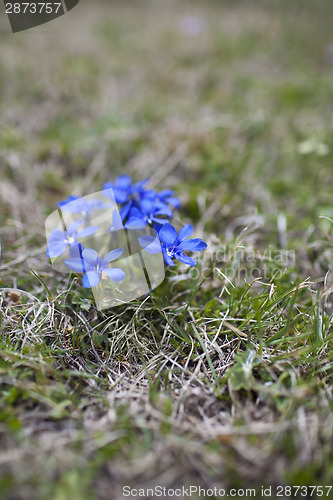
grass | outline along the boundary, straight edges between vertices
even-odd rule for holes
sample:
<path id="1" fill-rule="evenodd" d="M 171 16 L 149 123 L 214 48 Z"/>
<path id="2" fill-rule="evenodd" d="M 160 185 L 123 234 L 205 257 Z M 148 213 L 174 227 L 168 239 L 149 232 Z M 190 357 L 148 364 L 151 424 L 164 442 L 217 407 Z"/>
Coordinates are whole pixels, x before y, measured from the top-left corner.
<path id="1" fill-rule="evenodd" d="M 0 268 L 0 490 L 2 499 L 106 500 L 122 498 L 122 485 L 145 488 L 161 485 L 170 488 L 194 485 L 210 488 L 257 488 L 281 485 L 331 485 L 333 477 L 332 408 L 332 246 L 333 236 L 331 195 L 333 186 L 332 65 L 325 55 L 331 41 L 331 8 L 325 1 L 304 1 L 301 9 L 286 2 L 168 1 L 158 6 L 148 0 L 140 2 L 96 2 L 78 7 L 62 19 L 28 34 L 2 35 L 0 94 L 0 237 L 2 248 Z M 97 312 L 91 296 L 73 277 L 55 272 L 45 260 L 44 220 L 68 194 L 89 194 L 124 171 L 137 180 L 150 176 L 153 187 L 174 189 L 183 203 L 178 218 L 195 224 L 196 234 L 210 244 L 194 272 L 181 267 L 147 297 L 104 312 Z M 188 16 L 198 16 L 202 31 L 195 37 L 188 36 L 183 20 Z"/>

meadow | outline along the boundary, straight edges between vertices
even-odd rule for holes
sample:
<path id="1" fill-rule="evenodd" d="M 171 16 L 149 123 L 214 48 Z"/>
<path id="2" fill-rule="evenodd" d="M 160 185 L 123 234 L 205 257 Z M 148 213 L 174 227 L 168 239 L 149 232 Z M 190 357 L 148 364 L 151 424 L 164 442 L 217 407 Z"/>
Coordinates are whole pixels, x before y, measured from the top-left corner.
<path id="1" fill-rule="evenodd" d="M 6 500 L 117 500 L 123 498 L 122 488 L 185 487 L 254 489 L 282 486 L 328 486 L 333 484 L 332 348 L 333 180 L 333 71 L 332 4 L 323 0 L 297 2 L 228 0 L 98 1 L 81 3 L 69 14 L 37 29 L 15 34 L 0 33 L 0 476 L 0 498 Z M 150 295 L 102 312 L 97 310 L 90 291 L 83 288 L 75 275 L 56 272 L 46 260 L 45 220 L 68 195 L 88 195 L 125 172 L 136 182 L 149 177 L 152 188 L 173 190 L 182 203 L 174 224 L 193 223 L 196 236 L 207 242 L 209 248 L 199 256 L 195 272 L 181 263 Z"/>

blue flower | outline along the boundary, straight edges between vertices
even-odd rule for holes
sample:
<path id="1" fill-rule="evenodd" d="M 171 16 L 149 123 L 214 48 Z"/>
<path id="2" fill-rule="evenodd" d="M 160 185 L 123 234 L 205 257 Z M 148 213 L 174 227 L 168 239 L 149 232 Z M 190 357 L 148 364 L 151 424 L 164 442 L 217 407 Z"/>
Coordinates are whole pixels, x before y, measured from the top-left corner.
<path id="1" fill-rule="evenodd" d="M 148 253 L 153 254 L 159 253 L 162 251 L 165 262 L 169 265 L 173 267 L 175 264 L 173 259 L 175 258 L 181 262 L 188 265 L 192 266 L 196 265 L 196 261 L 184 254 L 184 251 L 201 251 L 207 248 L 207 244 L 199 238 L 195 239 L 188 239 L 194 231 L 192 225 L 186 225 L 180 230 L 178 234 L 175 228 L 170 223 L 166 223 L 158 230 L 158 238 L 151 236 L 143 236 L 138 238 L 141 245 Z"/>
<path id="2" fill-rule="evenodd" d="M 157 192 L 151 189 L 147 191 L 146 186 L 148 179 L 132 184 L 131 178 L 127 175 L 120 175 L 113 184 L 109 182 L 105 183 L 103 188 L 106 196 L 111 198 L 114 196 L 116 202 L 122 205 L 119 211 L 121 221 L 127 229 L 136 229 L 143 228 L 148 224 L 152 226 L 155 224 L 165 224 L 172 215 L 169 205 L 178 208 L 180 204 L 179 200 L 175 198 L 173 190 L 168 190 Z M 158 216 L 165 216 L 161 218 Z"/>
<path id="3" fill-rule="evenodd" d="M 172 205 L 174 208 L 178 209 L 180 206 L 180 201 L 178 198 L 174 197 L 174 191 L 172 190 L 166 190 L 158 192 L 157 192 L 153 190 L 148 190 L 141 195 L 145 199 L 150 199 L 154 201 Z"/>
<path id="4" fill-rule="evenodd" d="M 83 287 L 88 288 L 97 286 L 101 280 L 109 278 L 113 281 L 118 282 L 122 281 L 126 275 L 124 271 L 119 268 L 108 268 L 108 264 L 121 256 L 123 252 L 122 247 L 111 251 L 103 259 L 99 257 L 96 251 L 87 247 L 82 252 L 81 258 L 74 258 L 65 260 L 64 263 L 68 268 L 77 273 L 83 273 L 82 282 Z"/>
<path id="5" fill-rule="evenodd" d="M 96 210 L 99 210 L 107 208 L 111 206 L 109 203 L 104 203 L 102 200 L 96 199 L 87 200 L 81 197 L 77 197 L 71 195 L 65 200 L 58 203 L 58 207 L 70 213 L 80 213 L 83 217 L 87 217 L 91 214 Z"/>
<path id="6" fill-rule="evenodd" d="M 148 180 L 144 180 L 133 184 L 130 176 L 124 174 L 119 176 L 114 183 L 108 182 L 104 184 L 103 189 L 106 193 L 105 192 L 106 196 L 109 196 L 113 193 L 116 202 L 122 204 L 126 203 L 131 197 L 140 196 L 141 193 L 145 191 L 145 186 Z M 110 194 L 108 195 L 108 190 L 110 190 Z"/>
<path id="7" fill-rule="evenodd" d="M 69 246 L 70 250 L 72 247 L 77 248 L 78 244 L 78 238 L 88 237 L 95 233 L 98 229 L 98 226 L 91 226 L 87 227 L 79 232 L 77 230 L 82 224 L 82 220 L 79 220 L 70 225 L 64 232 L 59 229 L 55 229 L 51 234 L 48 241 L 47 254 L 47 258 L 55 258 L 60 256 L 66 251 Z"/>
<path id="8" fill-rule="evenodd" d="M 136 206 L 132 206 L 129 210 L 127 214 L 128 219 L 125 225 L 125 228 L 130 229 L 137 229 L 144 228 L 147 224 L 152 225 L 155 223 L 158 224 L 164 224 L 168 222 L 169 219 L 157 217 L 161 215 L 168 217 L 172 217 L 172 213 L 169 207 L 165 203 L 153 201 L 149 199 L 144 199 Z"/>

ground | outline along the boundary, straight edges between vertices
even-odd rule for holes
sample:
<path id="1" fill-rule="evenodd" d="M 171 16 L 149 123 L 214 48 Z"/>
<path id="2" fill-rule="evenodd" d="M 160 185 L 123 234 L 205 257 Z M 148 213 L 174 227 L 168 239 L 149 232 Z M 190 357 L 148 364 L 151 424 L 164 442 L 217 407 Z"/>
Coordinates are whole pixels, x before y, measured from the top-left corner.
<path id="1" fill-rule="evenodd" d="M 59 20 L 31 31 L 13 35 L 1 30 L 0 81 L 0 237 L 2 249 L 0 267 L 0 489 L 5 500 L 109 500 L 123 498 L 122 486 L 136 488 L 200 486 L 206 489 L 255 488 L 259 498 L 262 486 L 273 488 L 271 498 L 278 498 L 277 486 L 330 486 L 333 480 L 332 353 L 332 248 L 333 69 L 332 6 L 329 2 L 245 1 L 118 1 L 83 2 Z M 68 194 L 90 194 L 123 172 L 138 180 L 149 177 L 153 187 L 174 189 L 182 204 L 174 224 L 193 222 L 196 235 L 209 243 L 205 254 L 198 258 L 197 274 L 180 265 L 150 296 L 98 313 L 89 290 L 83 290 L 75 276 L 57 273 L 46 262 L 44 220 Z"/>

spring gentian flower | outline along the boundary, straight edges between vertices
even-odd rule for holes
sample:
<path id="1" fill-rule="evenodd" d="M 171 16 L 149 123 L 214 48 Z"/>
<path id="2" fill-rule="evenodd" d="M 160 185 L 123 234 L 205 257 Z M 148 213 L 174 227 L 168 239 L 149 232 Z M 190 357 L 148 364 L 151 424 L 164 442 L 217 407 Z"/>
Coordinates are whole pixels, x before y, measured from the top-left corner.
<path id="1" fill-rule="evenodd" d="M 140 201 L 140 202 L 138 207 L 132 207 L 129 211 L 128 215 L 128 220 L 125 226 L 128 229 L 137 229 L 144 228 L 147 224 L 151 225 L 155 223 L 158 224 L 164 224 L 168 222 L 169 219 L 157 217 L 161 215 L 168 217 L 172 217 L 172 213 L 169 207 L 164 203 L 160 202 L 156 202 L 149 199 L 144 199 Z"/>
<path id="2" fill-rule="evenodd" d="M 166 223 L 158 230 L 158 238 L 154 238 L 154 236 L 143 236 L 138 238 L 141 245 L 148 253 L 153 254 L 159 253 L 162 251 L 165 262 L 172 267 L 174 266 L 174 258 L 185 264 L 192 266 L 196 265 L 196 261 L 184 254 L 184 251 L 203 251 L 208 245 L 199 238 L 195 239 L 188 239 L 191 235 L 193 231 L 193 227 L 190 224 L 183 227 L 178 234 L 175 228 L 170 223 Z"/>
<path id="3" fill-rule="evenodd" d="M 107 190 L 112 190 L 114 197 L 116 202 L 121 204 L 126 202 L 131 193 L 131 178 L 127 175 L 121 175 L 116 179 L 115 183 L 108 182 L 104 184 L 103 189 L 106 193 L 107 196 Z"/>
<path id="4" fill-rule="evenodd" d="M 82 252 L 81 258 L 68 259 L 64 261 L 65 265 L 70 269 L 77 273 L 85 273 L 82 278 L 82 284 L 84 288 L 89 288 L 97 286 L 101 280 L 109 278 L 113 281 L 118 282 L 122 281 L 126 275 L 124 271 L 119 268 L 108 268 L 108 263 L 114 261 L 122 255 L 124 249 L 120 248 L 111 251 L 102 259 L 95 250 L 86 247 Z"/>
<path id="5" fill-rule="evenodd" d="M 157 193 L 158 199 L 163 202 L 167 203 L 173 206 L 177 209 L 180 207 L 180 200 L 176 197 L 174 195 L 174 191 L 172 190 L 165 190 Z"/>
<path id="6" fill-rule="evenodd" d="M 143 193 L 142 194 L 142 198 L 145 199 L 149 199 L 154 201 L 163 203 L 171 205 L 175 208 L 178 209 L 180 206 L 180 201 L 178 198 L 174 197 L 174 191 L 172 190 L 166 190 L 157 192 L 154 190 L 148 190 Z"/>
<path id="7" fill-rule="evenodd" d="M 145 227 L 148 223 L 149 225 L 158 224 L 165 224 L 172 215 L 169 205 L 178 208 L 180 204 L 179 200 L 175 197 L 173 190 L 168 190 L 157 192 L 151 189 L 147 191 L 146 186 L 148 179 L 132 184 L 131 178 L 127 175 L 120 175 L 113 184 L 109 182 L 105 183 L 103 188 L 106 196 L 110 197 L 114 197 L 116 202 L 122 205 L 119 211 L 121 221 L 124 223 L 127 229 L 137 229 Z M 167 216 L 163 218 L 159 218 L 160 215 Z"/>
<path id="8" fill-rule="evenodd" d="M 52 232 L 48 240 L 47 257 L 50 258 L 55 258 L 60 256 L 66 251 L 68 247 L 78 247 L 78 238 L 88 237 L 95 233 L 98 229 L 98 226 L 91 226 L 87 227 L 79 232 L 77 230 L 82 224 L 82 220 L 79 220 L 68 226 L 66 230 L 62 231 L 57 228 Z"/>
<path id="9" fill-rule="evenodd" d="M 137 217 L 138 213 L 131 213 L 134 207 L 147 215 L 153 212 L 152 207 L 153 207 L 159 212 L 158 215 L 167 215 L 168 217 L 172 217 L 172 213 L 168 205 L 171 205 L 175 208 L 179 208 L 180 204 L 179 199 L 173 196 L 174 192 L 172 190 L 168 190 L 157 192 L 154 190 L 147 190 L 143 189 L 129 200 L 120 210 L 120 215 L 123 222 L 127 217 L 130 218 Z M 164 221 L 160 222 L 158 223 L 166 223 Z M 146 203 L 150 201 L 150 205 Z M 142 215 L 138 217 L 142 219 Z M 150 218 L 153 222 L 153 217 Z M 164 210 L 164 213 L 161 211 Z"/>
<path id="10" fill-rule="evenodd" d="M 114 197 L 116 202 L 121 204 L 125 203 L 132 197 L 141 193 L 145 191 L 145 185 L 149 180 L 144 180 L 133 184 L 130 176 L 124 174 L 119 176 L 114 183 L 108 182 L 104 184 L 103 189 L 106 193 L 107 197 L 107 190 L 112 190 Z"/>

